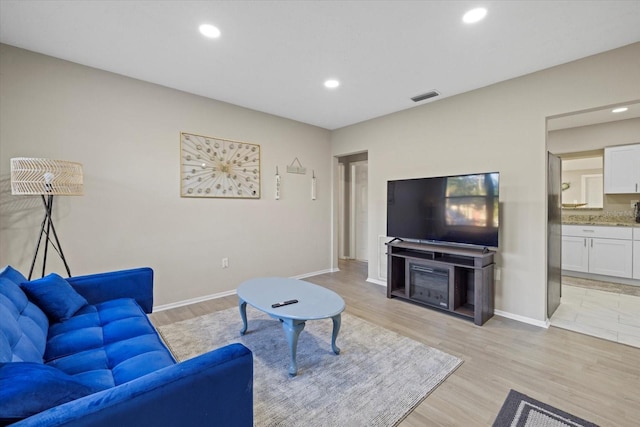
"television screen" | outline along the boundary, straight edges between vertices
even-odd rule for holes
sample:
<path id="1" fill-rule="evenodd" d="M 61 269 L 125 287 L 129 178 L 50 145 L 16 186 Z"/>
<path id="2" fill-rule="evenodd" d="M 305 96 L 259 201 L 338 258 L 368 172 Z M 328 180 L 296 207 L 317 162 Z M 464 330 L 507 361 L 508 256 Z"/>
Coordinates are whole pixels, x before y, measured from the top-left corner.
<path id="1" fill-rule="evenodd" d="M 499 213 L 499 172 L 451 176 L 388 181 L 387 214 L 387 236 L 392 237 L 428 241 L 475 245 L 487 247 L 498 247 Z"/>

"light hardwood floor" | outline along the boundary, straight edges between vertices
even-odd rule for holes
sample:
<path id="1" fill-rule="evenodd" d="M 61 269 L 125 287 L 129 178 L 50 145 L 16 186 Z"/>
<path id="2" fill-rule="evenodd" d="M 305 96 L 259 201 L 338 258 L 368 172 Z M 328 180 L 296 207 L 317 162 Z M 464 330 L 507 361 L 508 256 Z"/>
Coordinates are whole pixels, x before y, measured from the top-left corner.
<path id="1" fill-rule="evenodd" d="M 509 390 L 513 389 L 602 426 L 640 426 L 640 349 L 553 327 L 546 329 L 495 316 L 481 327 L 465 320 L 396 299 L 386 299 L 386 288 L 366 282 L 366 264 L 352 261 L 339 263 L 340 272 L 320 275 L 305 279 L 333 290 L 340 294 L 346 301 L 346 312 L 461 358 L 465 362 L 401 423 L 401 427 L 426 426 L 491 426 Z M 237 297 L 231 296 L 152 314 L 153 324 L 162 325 L 237 306 Z"/>

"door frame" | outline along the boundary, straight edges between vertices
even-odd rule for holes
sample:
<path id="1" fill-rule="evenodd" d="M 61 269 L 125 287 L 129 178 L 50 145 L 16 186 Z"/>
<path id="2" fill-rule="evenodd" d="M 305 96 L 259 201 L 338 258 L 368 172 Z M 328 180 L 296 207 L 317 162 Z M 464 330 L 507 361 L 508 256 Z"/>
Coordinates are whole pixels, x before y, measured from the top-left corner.
<path id="1" fill-rule="evenodd" d="M 350 231 L 348 228 L 349 218 L 348 210 L 350 205 L 349 195 L 350 189 L 350 184 L 347 180 L 350 172 L 349 164 L 359 161 L 366 161 L 369 165 L 368 154 L 368 150 L 350 153 L 334 155 L 332 161 L 332 252 L 331 257 L 333 270 L 338 271 L 339 259 L 349 259 L 349 245 L 348 243 Z M 366 209 L 369 210 L 368 204 Z M 346 158 L 346 162 L 342 160 Z"/>
<path id="2" fill-rule="evenodd" d="M 338 163 L 338 183 L 337 196 L 338 218 L 338 259 L 346 259 L 347 255 L 345 252 L 346 229 L 345 225 L 346 213 L 346 174 L 346 169 L 344 163 Z"/>
<path id="3" fill-rule="evenodd" d="M 349 259 L 357 259 L 357 253 L 356 244 L 357 240 L 356 225 L 357 220 L 356 211 L 356 189 L 357 185 L 356 178 L 357 175 L 356 170 L 358 166 L 367 165 L 368 167 L 368 160 L 360 160 L 362 161 L 350 162 L 350 177 L 351 183 L 349 197 L 350 201 L 349 224 L 350 237 L 349 246 Z M 368 223 L 368 205 L 367 208 L 367 225 Z M 368 250 L 368 242 L 367 244 L 367 252 Z"/>

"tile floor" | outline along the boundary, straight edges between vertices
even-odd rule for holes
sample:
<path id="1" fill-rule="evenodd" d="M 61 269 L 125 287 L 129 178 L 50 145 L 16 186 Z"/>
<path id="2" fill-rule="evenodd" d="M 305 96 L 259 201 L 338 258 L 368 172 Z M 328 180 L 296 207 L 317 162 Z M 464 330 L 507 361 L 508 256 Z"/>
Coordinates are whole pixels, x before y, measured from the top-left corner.
<path id="1" fill-rule="evenodd" d="M 640 348 L 640 296 L 629 295 L 563 284 L 561 303 L 551 319 L 550 325 L 594 336 Z"/>

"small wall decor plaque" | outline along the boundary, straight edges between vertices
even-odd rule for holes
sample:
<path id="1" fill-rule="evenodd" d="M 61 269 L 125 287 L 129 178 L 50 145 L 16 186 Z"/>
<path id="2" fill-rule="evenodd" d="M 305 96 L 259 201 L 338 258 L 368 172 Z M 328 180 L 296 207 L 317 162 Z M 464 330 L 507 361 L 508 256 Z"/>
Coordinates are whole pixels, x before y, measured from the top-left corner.
<path id="1" fill-rule="evenodd" d="M 260 199 L 260 145 L 192 134 L 181 132 L 181 197 L 249 198 Z"/>
<path id="2" fill-rule="evenodd" d="M 292 161 L 292 163 L 291 164 L 287 166 L 287 171 L 288 173 L 301 174 L 306 174 L 306 169 L 301 163 L 297 157 Z M 296 165 L 297 162 L 297 167 Z"/>

